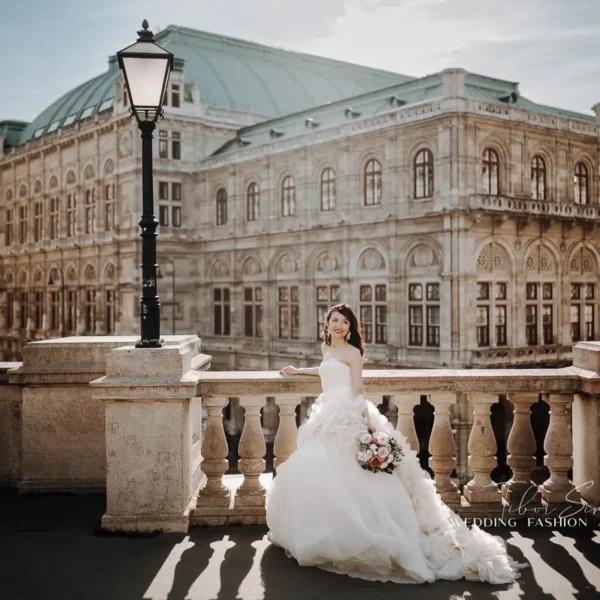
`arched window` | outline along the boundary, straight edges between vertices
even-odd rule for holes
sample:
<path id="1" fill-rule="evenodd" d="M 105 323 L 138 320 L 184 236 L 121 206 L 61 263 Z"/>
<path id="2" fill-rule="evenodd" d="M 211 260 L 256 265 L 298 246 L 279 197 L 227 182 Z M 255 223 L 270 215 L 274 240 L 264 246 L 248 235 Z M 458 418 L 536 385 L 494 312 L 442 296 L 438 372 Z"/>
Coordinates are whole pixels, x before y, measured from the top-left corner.
<path id="1" fill-rule="evenodd" d="M 423 149 L 418 152 L 415 158 L 414 165 L 414 195 L 415 199 L 426 198 L 432 197 L 434 188 L 434 170 L 433 155 L 431 151 L 427 149 Z"/>
<path id="2" fill-rule="evenodd" d="M 499 158 L 497 152 L 491 148 L 486 148 L 483 153 L 482 170 L 482 189 L 484 194 L 495 195 L 499 195 Z"/>
<path id="3" fill-rule="evenodd" d="M 532 160 L 531 167 L 531 198 L 538 200 L 546 200 L 546 165 L 544 160 L 540 155 L 535 155 Z"/>
<path id="4" fill-rule="evenodd" d="M 249 222 L 253 221 L 257 221 L 259 218 L 259 213 L 260 193 L 258 184 L 255 181 L 249 184 L 247 191 L 247 219 Z"/>
<path id="5" fill-rule="evenodd" d="M 381 204 L 382 198 L 382 170 L 381 163 L 375 159 L 371 159 L 365 164 L 364 181 L 364 204 L 368 206 L 369 205 Z"/>
<path id="6" fill-rule="evenodd" d="M 217 193 L 216 200 L 216 222 L 217 226 L 223 225 L 227 223 L 227 193 L 224 188 L 220 188 Z"/>
<path id="7" fill-rule="evenodd" d="M 588 181 L 588 170 L 585 164 L 579 161 L 575 166 L 574 183 L 574 201 L 578 204 L 588 204 L 589 200 Z"/>
<path id="8" fill-rule="evenodd" d="M 288 175 L 284 179 L 282 183 L 282 216 L 292 216 L 295 214 L 296 204 L 296 186 L 293 177 Z"/>
<path id="9" fill-rule="evenodd" d="M 325 168 L 321 175 L 321 211 L 330 211 L 334 209 L 336 204 L 336 179 L 335 172 L 330 168 Z"/>
<path id="10" fill-rule="evenodd" d="M 85 230 L 86 234 L 94 233 L 96 229 L 96 198 L 95 189 L 87 189 L 85 193 Z"/>

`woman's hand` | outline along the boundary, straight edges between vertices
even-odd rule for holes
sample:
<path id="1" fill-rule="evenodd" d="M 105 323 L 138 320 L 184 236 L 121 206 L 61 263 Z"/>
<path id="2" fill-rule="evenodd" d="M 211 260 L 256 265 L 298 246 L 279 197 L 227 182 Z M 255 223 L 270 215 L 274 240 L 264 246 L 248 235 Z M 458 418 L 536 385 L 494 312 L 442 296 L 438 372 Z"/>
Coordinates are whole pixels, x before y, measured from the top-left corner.
<path id="1" fill-rule="evenodd" d="M 280 373 L 282 375 L 293 375 L 298 373 L 298 369 L 296 367 L 292 366 L 287 366 L 281 370 Z"/>

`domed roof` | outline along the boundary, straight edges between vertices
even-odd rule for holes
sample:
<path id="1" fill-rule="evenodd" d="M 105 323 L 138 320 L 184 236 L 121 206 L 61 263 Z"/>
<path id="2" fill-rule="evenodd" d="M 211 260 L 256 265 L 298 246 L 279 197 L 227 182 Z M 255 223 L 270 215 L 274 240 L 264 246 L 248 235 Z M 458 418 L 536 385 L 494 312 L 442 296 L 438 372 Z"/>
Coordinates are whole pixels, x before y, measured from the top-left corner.
<path id="1" fill-rule="evenodd" d="M 184 78 L 186 86 L 200 84 L 202 100 L 204 104 L 248 112 L 267 117 L 282 116 L 412 79 L 408 76 L 320 57 L 289 51 L 223 36 L 175 26 L 171 26 L 156 35 L 156 41 L 184 61 Z M 35 138 L 112 107 L 115 93 L 115 84 L 121 73 L 115 60 L 109 60 L 109 67 L 106 72 L 80 85 L 57 100 L 22 131 L 20 142 Z"/>

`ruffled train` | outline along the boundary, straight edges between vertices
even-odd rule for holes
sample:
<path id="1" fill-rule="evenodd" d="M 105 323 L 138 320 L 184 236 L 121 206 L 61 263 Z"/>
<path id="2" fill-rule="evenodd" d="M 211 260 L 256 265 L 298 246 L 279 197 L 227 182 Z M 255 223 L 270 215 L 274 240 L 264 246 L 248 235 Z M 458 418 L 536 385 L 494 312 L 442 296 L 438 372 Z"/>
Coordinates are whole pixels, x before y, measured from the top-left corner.
<path id="1" fill-rule="evenodd" d="M 421 468 L 416 453 L 410 448 L 405 439 L 363 395 L 351 399 L 350 388 L 338 388 L 322 394 L 313 405 L 308 420 L 299 429 L 298 448 L 278 470 L 267 495 L 267 519 L 270 540 L 283 548 L 303 566 L 313 566 L 363 579 L 407 583 L 431 582 L 437 579 L 453 580 L 463 578 L 501 584 L 514 581 L 525 564 L 516 563 L 507 554 L 505 541 L 474 526 L 471 530 L 442 502 L 428 473 Z M 373 473 L 362 469 L 356 461 L 356 435 L 365 430 L 367 423 L 377 430 L 385 431 L 400 442 L 404 451 L 402 462 L 393 474 Z"/>

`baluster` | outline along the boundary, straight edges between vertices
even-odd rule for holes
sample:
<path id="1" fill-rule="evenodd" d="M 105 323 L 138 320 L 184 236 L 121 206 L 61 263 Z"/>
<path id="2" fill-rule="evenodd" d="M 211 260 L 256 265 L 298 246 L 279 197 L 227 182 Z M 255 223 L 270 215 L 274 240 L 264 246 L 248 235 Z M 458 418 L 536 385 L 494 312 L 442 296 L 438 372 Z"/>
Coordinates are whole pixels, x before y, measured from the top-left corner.
<path id="1" fill-rule="evenodd" d="M 508 456 L 507 463 L 512 471 L 512 477 L 502 488 L 502 496 L 512 505 L 530 505 L 534 503 L 539 503 L 539 494 L 535 485 L 531 479 L 531 474 L 536 464 L 535 454 L 536 450 L 536 443 L 531 422 L 531 405 L 538 401 L 538 394 L 530 393 L 519 393 L 517 394 L 510 394 L 506 397 L 514 405 L 514 419 L 507 443 Z"/>
<path id="2" fill-rule="evenodd" d="M 203 460 L 201 467 L 207 478 L 206 486 L 200 490 L 197 501 L 197 507 L 211 508 L 216 507 L 230 507 L 230 491 L 223 483 L 223 476 L 229 468 L 228 453 L 228 445 L 223 425 L 222 410 L 228 403 L 228 399 L 223 397 L 208 397 L 201 400 L 207 411 L 207 423 L 202 442 L 201 449 Z"/>
<path id="3" fill-rule="evenodd" d="M 413 409 L 415 405 L 419 404 L 420 398 L 418 394 L 414 393 L 397 393 L 391 397 L 393 403 L 398 407 L 398 416 L 396 429 L 404 435 L 412 450 L 419 453 L 419 443 L 414 423 Z"/>
<path id="4" fill-rule="evenodd" d="M 435 475 L 435 482 L 436 488 L 443 501 L 449 504 L 460 504 L 461 495 L 455 483 L 450 479 L 450 475 L 454 469 L 456 462 L 455 456 L 456 446 L 449 418 L 449 408 L 457 402 L 455 394 L 436 393 L 431 395 L 431 402 L 435 408 L 434 421 L 429 444 L 430 459 L 429 464 Z"/>
<path id="5" fill-rule="evenodd" d="M 497 485 L 491 478 L 491 472 L 497 463 L 495 454 L 497 449 L 495 438 L 491 423 L 490 411 L 492 404 L 498 402 L 498 396 L 494 394 L 476 393 L 469 393 L 468 397 L 474 408 L 473 426 L 469 438 L 468 446 L 469 454 L 469 465 L 473 471 L 474 475 L 473 479 L 467 483 L 464 489 L 464 495 L 469 503 L 501 503 L 501 495 Z"/>
<path id="6" fill-rule="evenodd" d="M 457 475 L 461 485 L 465 485 L 472 478 L 473 473 L 468 464 L 468 442 L 473 423 L 473 415 L 472 408 L 465 393 L 457 394 L 457 403 L 454 409 L 454 424 L 456 432 L 456 439 L 457 451 L 456 455 L 457 461 Z"/>
<path id="7" fill-rule="evenodd" d="M 275 457 L 274 462 L 275 469 L 278 469 L 281 464 L 285 462 L 297 447 L 296 408 L 301 401 L 300 396 L 277 396 L 274 402 L 280 407 L 279 416 L 279 425 L 274 443 L 274 453 Z"/>
<path id="8" fill-rule="evenodd" d="M 265 398 L 253 397 L 240 397 L 240 404 L 245 410 L 245 416 L 244 425 L 238 449 L 239 457 L 239 470 L 244 476 L 243 482 L 236 492 L 235 507 L 253 506 L 265 506 L 266 491 L 258 479 L 265 469 L 265 462 L 266 446 L 261 424 L 260 412 L 265 403 Z"/>
<path id="9" fill-rule="evenodd" d="M 573 502 L 579 501 L 580 496 L 572 482 L 568 479 L 567 474 L 573 463 L 573 445 L 568 426 L 567 406 L 573 403 L 573 394 L 548 394 L 546 398 L 550 406 L 550 423 L 544 441 L 544 449 L 546 453 L 544 461 L 550 472 L 550 476 L 541 486 L 542 499 L 549 504 L 563 504 L 568 501 Z"/>

